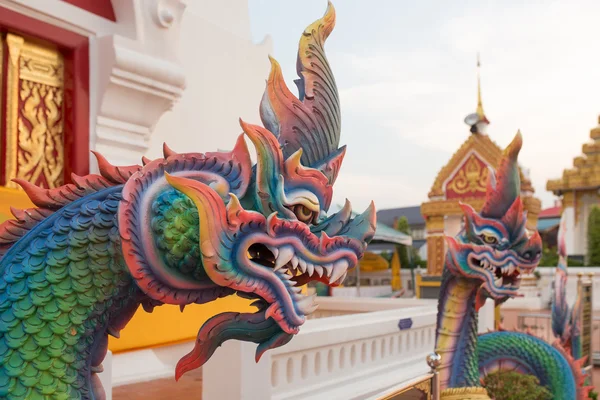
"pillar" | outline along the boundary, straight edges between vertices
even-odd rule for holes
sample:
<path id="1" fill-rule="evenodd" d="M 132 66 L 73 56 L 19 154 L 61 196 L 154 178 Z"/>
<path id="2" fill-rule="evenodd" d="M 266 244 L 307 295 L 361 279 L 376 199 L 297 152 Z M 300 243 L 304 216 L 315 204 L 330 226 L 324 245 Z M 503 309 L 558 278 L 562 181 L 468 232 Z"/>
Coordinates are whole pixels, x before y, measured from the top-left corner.
<path id="1" fill-rule="evenodd" d="M 444 216 L 430 216 L 426 218 L 427 242 L 427 250 L 428 254 L 427 259 L 427 271 L 428 275 L 440 276 L 443 270 L 445 253 L 444 224 Z"/>

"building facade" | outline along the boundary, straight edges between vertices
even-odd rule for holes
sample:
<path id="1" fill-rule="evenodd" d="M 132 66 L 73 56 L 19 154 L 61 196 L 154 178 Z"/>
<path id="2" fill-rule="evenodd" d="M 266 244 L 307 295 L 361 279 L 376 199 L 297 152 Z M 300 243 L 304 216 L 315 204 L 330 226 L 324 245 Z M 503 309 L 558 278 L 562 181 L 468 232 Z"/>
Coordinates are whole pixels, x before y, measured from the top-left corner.
<path id="1" fill-rule="evenodd" d="M 424 289 L 419 291 L 423 296 L 436 298 L 445 261 L 446 249 L 445 236 L 454 236 L 459 233 L 463 225 L 463 212 L 459 205 L 460 201 L 470 205 L 478 212 L 484 205 L 489 167 L 495 169 L 500 161 L 503 150 L 486 133 L 490 122 L 483 111 L 480 86 L 478 81 L 478 103 L 476 112 L 467 116 L 464 121 L 470 128 L 470 135 L 437 175 L 428 195 L 429 200 L 421 205 L 421 212 L 425 221 L 427 248 L 427 274 L 417 279 L 417 286 L 421 285 Z M 536 229 L 538 214 L 541 208 L 541 201 L 533 196 L 534 190 L 528 177 L 521 168 L 521 195 L 527 215 L 527 228 Z"/>
<path id="2" fill-rule="evenodd" d="M 597 126 L 590 131 L 590 142 L 583 144 L 582 149 L 583 154 L 574 158 L 572 168 L 565 169 L 561 178 L 547 181 L 546 188 L 560 198 L 562 205 L 562 217 L 565 221 L 566 227 L 565 236 L 567 251 L 570 257 L 577 257 L 583 259 L 587 251 L 587 222 L 591 208 L 600 204 L 600 116 Z"/>

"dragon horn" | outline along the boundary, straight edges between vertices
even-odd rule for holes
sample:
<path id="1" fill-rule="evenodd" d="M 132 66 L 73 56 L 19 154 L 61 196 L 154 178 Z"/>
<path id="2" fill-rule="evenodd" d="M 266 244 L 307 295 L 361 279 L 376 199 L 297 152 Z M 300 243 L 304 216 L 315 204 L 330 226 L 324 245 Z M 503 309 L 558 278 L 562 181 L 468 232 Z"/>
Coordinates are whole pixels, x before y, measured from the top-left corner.
<path id="1" fill-rule="evenodd" d="M 369 206 L 362 214 L 358 215 L 344 227 L 345 228 L 339 233 L 364 242 L 370 242 L 374 235 L 376 230 L 376 212 L 374 203 L 372 201 Z"/>
<path id="2" fill-rule="evenodd" d="M 482 209 L 481 215 L 487 218 L 494 218 L 499 219 L 509 210 L 511 206 L 519 196 L 520 192 L 520 179 L 517 158 L 522 145 L 522 136 L 519 130 L 514 138 L 504 151 L 498 167 L 495 173 L 491 170 L 488 180 L 488 184 L 485 203 Z"/>
<path id="3" fill-rule="evenodd" d="M 256 148 L 257 154 L 257 167 L 256 178 L 257 192 L 268 194 L 270 198 L 274 198 L 277 192 L 284 165 L 283 154 L 279 144 L 274 136 L 267 130 L 259 126 L 246 123 L 240 119 L 240 124 L 244 132 L 250 139 Z M 266 214 L 276 210 L 269 205 L 270 201 L 267 198 L 261 205 Z"/>
<path id="4" fill-rule="evenodd" d="M 284 159 L 288 157 L 299 149 L 303 148 L 302 163 L 306 166 L 313 167 L 328 164 L 330 169 L 337 174 L 342 157 L 338 149 L 341 127 L 341 117 L 338 92 L 334 77 L 326 57 L 323 46 L 327 38 L 335 26 L 335 11 L 330 2 L 325 15 L 307 27 L 300 39 L 297 63 L 297 71 L 300 78 L 295 81 L 299 90 L 299 98 L 293 95 L 286 86 L 279 64 L 271 58 L 271 70 L 260 106 L 260 113 L 264 126 L 276 136 L 283 147 Z M 332 184 L 336 176 L 328 176 Z"/>

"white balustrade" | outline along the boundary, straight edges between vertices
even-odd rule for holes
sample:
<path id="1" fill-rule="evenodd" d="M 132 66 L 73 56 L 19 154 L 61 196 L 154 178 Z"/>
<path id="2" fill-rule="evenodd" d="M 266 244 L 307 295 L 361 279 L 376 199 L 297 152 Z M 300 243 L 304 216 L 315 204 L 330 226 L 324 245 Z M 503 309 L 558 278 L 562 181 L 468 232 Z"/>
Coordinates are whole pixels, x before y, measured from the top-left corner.
<path id="1" fill-rule="evenodd" d="M 556 268 L 548 267 L 539 267 L 535 270 L 541 275 L 537 283 L 537 288 L 534 289 L 536 294 L 531 296 L 526 296 L 535 292 L 530 288 L 521 291 L 526 297 L 510 299 L 503 305 L 503 309 L 513 309 L 536 310 L 544 309 L 548 307 L 551 301 L 553 282 Z M 568 267 L 567 294 L 567 303 L 573 304 L 577 294 L 577 287 L 578 273 L 583 273 L 585 278 L 588 279 L 588 274 L 593 272 L 593 289 L 594 293 L 600 293 L 600 267 Z M 593 296 L 593 309 L 600 309 L 600 296 Z M 534 275 L 523 275 L 525 277 Z"/>
<path id="2" fill-rule="evenodd" d="M 391 299 L 354 299 L 318 298 L 320 317 L 307 321 L 296 336 L 286 345 L 266 352 L 258 364 L 253 363 L 256 345 L 244 342 L 227 342 L 216 352 L 203 369 L 203 400 L 232 399 L 270 399 L 274 400 L 313 399 L 363 399 L 396 385 L 427 373 L 429 369 L 424 359 L 434 348 L 437 307 L 435 300 Z M 399 320 L 413 321 L 409 329 L 400 330 Z M 321 318 L 329 313 L 359 314 Z"/>
<path id="3" fill-rule="evenodd" d="M 353 286 L 335 287 L 331 289 L 333 297 L 341 297 L 352 298 L 359 297 L 381 297 L 390 295 L 392 293 L 392 289 L 390 285 L 378 285 L 374 286 L 361 286 L 359 291 L 357 287 Z"/>

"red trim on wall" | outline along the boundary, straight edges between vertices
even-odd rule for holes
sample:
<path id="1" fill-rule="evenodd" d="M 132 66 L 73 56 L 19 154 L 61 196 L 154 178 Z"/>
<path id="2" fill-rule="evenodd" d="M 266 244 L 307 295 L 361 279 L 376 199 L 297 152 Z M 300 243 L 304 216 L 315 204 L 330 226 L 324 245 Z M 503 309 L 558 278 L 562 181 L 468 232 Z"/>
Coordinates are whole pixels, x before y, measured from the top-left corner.
<path id="1" fill-rule="evenodd" d="M 83 176 L 89 173 L 89 47 L 87 43 L 65 53 L 65 113 L 69 112 L 72 117 L 65 122 L 65 149 L 68 155 L 68 162 L 65 166 L 65 182 L 70 182 L 71 173 Z"/>
<path id="2" fill-rule="evenodd" d="M 96 15 L 109 20 L 116 22 L 116 19 L 114 11 L 111 0 L 63 0 L 63 1 L 85 10 Z"/>
<path id="3" fill-rule="evenodd" d="M 65 166 L 65 182 L 70 182 L 71 173 L 85 175 L 89 173 L 89 55 L 89 42 L 87 37 L 72 32 L 7 9 L 0 7 L 0 31 L 9 31 L 14 33 L 38 38 L 56 44 L 64 55 L 65 67 L 65 114 L 69 109 L 71 118 L 65 122 L 65 149 L 68 156 L 68 161 Z M 5 115 L 6 99 L 2 99 L 2 115 Z"/>
<path id="4" fill-rule="evenodd" d="M 1 105 L 0 110 L 0 158 L 4 157 L 6 145 L 6 136 L 4 135 L 6 122 L 6 118 L 1 117 L 6 115 L 7 94 L 7 90 L 0 90 L 0 101 Z M 2 64 L 2 74 L 0 74 L 0 88 L 5 88 L 7 83 L 7 74 L 8 60 L 7 53 L 8 49 L 5 41 L 3 40 L 0 44 L 2 47 L 2 59 L 0 59 L 0 63 Z M 4 161 L 0 163 L 0 186 L 6 185 L 5 172 L 6 174 L 6 165 Z"/>

